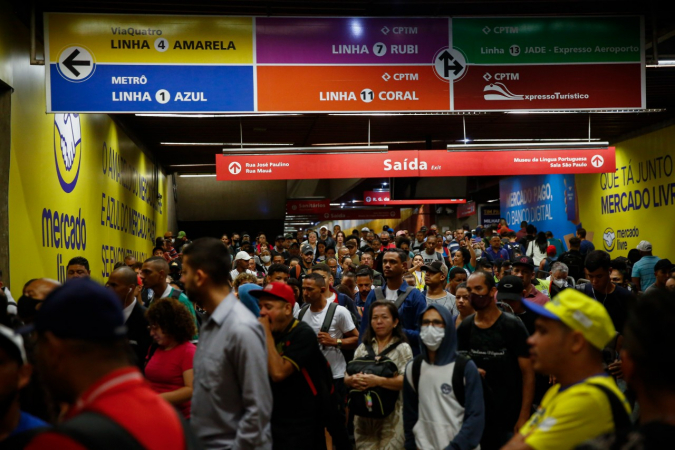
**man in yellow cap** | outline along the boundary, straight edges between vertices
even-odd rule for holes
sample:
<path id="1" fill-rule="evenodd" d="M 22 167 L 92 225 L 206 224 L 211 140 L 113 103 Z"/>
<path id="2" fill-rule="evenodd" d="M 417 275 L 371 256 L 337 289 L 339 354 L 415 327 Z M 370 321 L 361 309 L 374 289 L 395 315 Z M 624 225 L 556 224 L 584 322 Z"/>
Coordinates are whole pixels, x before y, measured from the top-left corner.
<path id="1" fill-rule="evenodd" d="M 629 427 L 630 407 L 616 385 L 613 378 L 603 370 L 602 349 L 614 338 L 616 331 L 606 310 L 601 303 L 573 289 L 565 289 L 544 306 L 524 300 L 525 307 L 539 315 L 535 324 L 535 333 L 528 339 L 530 354 L 535 371 L 555 377 L 557 383 L 547 391 L 538 409 L 502 450 L 527 450 L 572 449 L 583 442 L 616 429 Z"/>

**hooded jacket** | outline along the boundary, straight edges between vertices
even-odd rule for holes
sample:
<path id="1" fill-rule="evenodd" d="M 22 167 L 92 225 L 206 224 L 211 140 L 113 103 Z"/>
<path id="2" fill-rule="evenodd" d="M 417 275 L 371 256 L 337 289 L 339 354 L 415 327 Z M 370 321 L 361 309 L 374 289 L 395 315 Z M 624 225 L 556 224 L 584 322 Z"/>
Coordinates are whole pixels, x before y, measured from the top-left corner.
<path id="1" fill-rule="evenodd" d="M 419 392 L 415 391 L 412 372 L 412 360 L 406 367 L 403 387 L 405 444 L 405 449 L 437 449 L 460 450 L 480 449 L 480 442 L 484 427 L 484 408 L 483 393 L 480 375 L 474 362 L 470 360 L 465 366 L 464 377 L 465 406 L 461 405 L 456 398 L 452 381 L 457 353 L 457 344 L 455 324 L 450 312 L 442 305 L 430 304 L 424 312 L 432 308 L 437 310 L 445 322 L 445 335 L 436 353 L 434 364 L 430 363 L 428 349 L 420 339 L 420 350 L 423 360 L 420 370 Z M 422 318 L 424 314 L 420 314 L 418 324 L 421 330 Z"/>

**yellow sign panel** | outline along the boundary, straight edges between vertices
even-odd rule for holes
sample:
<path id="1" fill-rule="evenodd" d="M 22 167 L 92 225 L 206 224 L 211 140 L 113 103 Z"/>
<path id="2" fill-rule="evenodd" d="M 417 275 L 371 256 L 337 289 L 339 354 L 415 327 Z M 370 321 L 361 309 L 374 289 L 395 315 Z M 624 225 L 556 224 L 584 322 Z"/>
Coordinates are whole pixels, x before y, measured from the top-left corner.
<path id="1" fill-rule="evenodd" d="M 44 18 L 49 62 L 59 62 L 64 51 L 73 47 L 84 47 L 91 53 L 95 63 L 164 64 L 253 64 L 253 18 L 247 17 L 174 16 L 69 14 L 63 13 L 45 13 Z"/>
<path id="2" fill-rule="evenodd" d="M 30 67 L 27 60 L 24 66 L 16 66 L 14 99 L 12 113 L 12 134 L 9 189 L 10 279 L 11 290 L 21 296 L 21 286 L 30 279 L 42 277 L 65 280 L 68 260 L 79 255 L 89 260 L 92 278 L 102 282 L 106 281 L 115 264 L 129 254 L 141 262 L 151 255 L 155 237 L 163 234 L 167 228 L 166 200 L 168 196 L 166 178 L 144 154 L 116 125 L 107 115 L 44 114 L 43 78 L 30 74 Z"/>
<path id="3" fill-rule="evenodd" d="M 654 255 L 664 258 L 675 258 L 675 236 L 671 231 L 671 220 L 675 215 L 675 125 L 636 138 L 625 141 L 616 145 L 616 172 L 608 174 L 576 175 L 577 191 L 584 194 L 579 197 L 580 215 L 583 227 L 593 234 L 593 242 L 596 248 L 609 252 L 612 257 L 626 256 L 629 250 L 634 249 L 640 241 L 647 240 L 653 244 Z"/>

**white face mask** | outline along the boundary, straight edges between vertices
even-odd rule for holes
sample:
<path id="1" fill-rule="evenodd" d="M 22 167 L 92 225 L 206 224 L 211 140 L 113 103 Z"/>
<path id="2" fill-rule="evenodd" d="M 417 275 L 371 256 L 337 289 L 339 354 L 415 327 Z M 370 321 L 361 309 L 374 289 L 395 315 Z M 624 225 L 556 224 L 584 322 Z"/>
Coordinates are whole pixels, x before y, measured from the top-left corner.
<path id="1" fill-rule="evenodd" d="M 267 263 L 271 261 L 271 256 L 267 255 L 266 256 L 262 256 L 261 259 L 264 263 Z"/>
<path id="2" fill-rule="evenodd" d="M 565 286 L 566 282 L 566 280 L 560 279 L 556 279 L 552 281 L 557 287 L 562 288 Z"/>
<path id="3" fill-rule="evenodd" d="M 421 326 L 420 337 L 422 341 L 428 349 L 432 351 L 436 351 L 440 346 L 444 338 L 445 334 L 445 329 L 440 327 L 430 326 Z"/>

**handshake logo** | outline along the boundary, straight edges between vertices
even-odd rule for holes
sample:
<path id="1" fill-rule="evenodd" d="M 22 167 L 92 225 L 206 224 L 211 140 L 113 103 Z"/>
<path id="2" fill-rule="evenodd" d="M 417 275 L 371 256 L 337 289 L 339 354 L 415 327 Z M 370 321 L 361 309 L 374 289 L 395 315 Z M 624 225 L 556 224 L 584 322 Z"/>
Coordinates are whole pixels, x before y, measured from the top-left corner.
<path id="1" fill-rule="evenodd" d="M 603 234 L 603 241 L 604 247 L 606 251 L 611 252 L 614 248 L 615 241 L 616 237 L 616 235 L 613 229 L 611 228 L 606 228 Z"/>

